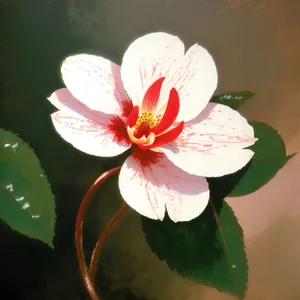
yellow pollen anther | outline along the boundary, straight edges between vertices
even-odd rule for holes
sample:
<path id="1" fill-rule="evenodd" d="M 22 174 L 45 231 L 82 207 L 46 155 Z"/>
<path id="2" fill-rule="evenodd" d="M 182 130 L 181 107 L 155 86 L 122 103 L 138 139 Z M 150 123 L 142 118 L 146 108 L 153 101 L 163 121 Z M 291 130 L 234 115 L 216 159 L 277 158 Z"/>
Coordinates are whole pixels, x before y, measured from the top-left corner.
<path id="1" fill-rule="evenodd" d="M 143 112 L 139 117 L 135 125 L 135 128 L 137 128 L 143 123 L 148 123 L 150 128 L 157 126 L 161 119 L 161 115 L 152 116 L 154 115 L 150 112 Z"/>

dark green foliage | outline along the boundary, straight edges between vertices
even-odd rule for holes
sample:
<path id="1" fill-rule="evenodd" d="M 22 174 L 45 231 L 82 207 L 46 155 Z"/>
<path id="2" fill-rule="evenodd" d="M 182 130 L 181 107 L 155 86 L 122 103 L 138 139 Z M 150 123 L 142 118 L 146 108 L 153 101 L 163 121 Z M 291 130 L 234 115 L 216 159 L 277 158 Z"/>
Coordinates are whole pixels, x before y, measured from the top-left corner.
<path id="1" fill-rule="evenodd" d="M 212 97 L 211 102 L 217 103 L 229 106 L 230 107 L 233 109 L 237 109 L 244 104 L 255 95 L 253 93 L 249 91 L 243 91 L 241 92 L 229 93 L 218 95 Z"/>
<path id="2" fill-rule="evenodd" d="M 53 247 L 52 241 L 54 236 L 55 218 L 55 204 L 54 197 L 51 191 L 49 183 L 45 175 L 33 150 L 15 134 L 1 129 L 0 134 L 0 218 L 8 224 L 13 229 L 29 237 L 38 239 L 46 243 L 51 247 Z"/>

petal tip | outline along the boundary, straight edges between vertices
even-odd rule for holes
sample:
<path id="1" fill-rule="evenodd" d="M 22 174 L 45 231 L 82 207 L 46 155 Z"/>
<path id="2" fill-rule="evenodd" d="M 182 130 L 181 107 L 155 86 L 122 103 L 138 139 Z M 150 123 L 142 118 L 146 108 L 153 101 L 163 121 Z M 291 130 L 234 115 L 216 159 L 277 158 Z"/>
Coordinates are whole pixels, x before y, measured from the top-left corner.
<path id="1" fill-rule="evenodd" d="M 163 221 L 164 220 L 164 216 L 160 216 L 157 218 L 161 221 Z"/>

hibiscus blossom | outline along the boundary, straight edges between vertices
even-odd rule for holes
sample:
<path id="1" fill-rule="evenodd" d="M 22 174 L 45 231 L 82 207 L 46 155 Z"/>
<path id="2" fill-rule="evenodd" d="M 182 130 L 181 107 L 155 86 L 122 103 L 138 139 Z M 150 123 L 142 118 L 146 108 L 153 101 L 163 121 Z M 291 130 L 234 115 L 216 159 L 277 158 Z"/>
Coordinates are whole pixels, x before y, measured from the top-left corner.
<path id="1" fill-rule="evenodd" d="M 122 197 L 137 212 L 149 218 L 162 220 L 167 210 L 169 216 L 174 222 L 191 220 L 201 214 L 209 202 L 209 188 L 206 177 L 217 177 L 236 172 L 248 163 L 254 152 L 245 148 L 255 143 L 253 129 L 239 113 L 226 106 L 209 102 L 217 86 L 217 71 L 213 59 L 206 49 L 195 43 L 185 54 L 184 45 L 178 37 L 160 32 L 148 34 L 135 40 L 126 51 L 120 66 L 104 58 L 92 55 L 81 54 L 68 57 L 62 64 L 61 72 L 66 87 L 54 92 L 48 100 L 59 109 L 51 117 L 56 130 L 65 140 L 81 151 L 96 156 L 109 157 L 119 155 L 131 147 L 134 153 L 122 165 L 119 177 L 119 186 Z"/>

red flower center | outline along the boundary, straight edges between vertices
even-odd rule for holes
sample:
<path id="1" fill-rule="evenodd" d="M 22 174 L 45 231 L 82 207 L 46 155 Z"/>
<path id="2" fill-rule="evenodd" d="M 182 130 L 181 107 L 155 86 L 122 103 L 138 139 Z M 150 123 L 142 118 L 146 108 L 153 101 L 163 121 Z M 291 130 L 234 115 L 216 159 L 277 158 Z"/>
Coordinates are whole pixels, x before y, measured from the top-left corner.
<path id="1" fill-rule="evenodd" d="M 163 82 L 165 78 L 163 77 L 156 81 L 149 87 L 144 96 L 141 107 L 129 105 L 127 101 L 123 103 L 123 117 L 127 117 L 126 124 L 120 117 L 114 117 L 109 128 L 115 133 L 117 141 L 125 140 L 132 143 L 145 150 L 158 147 L 163 144 L 169 143 L 177 138 L 181 133 L 184 127 L 184 123 L 183 121 L 172 127 L 178 115 L 180 106 L 180 101 L 178 93 L 176 89 L 172 88 L 170 92 L 168 101 L 162 106 L 166 108 L 163 115 L 159 113 L 162 109 L 162 107 L 158 107 L 160 98 L 160 94 Z"/>

